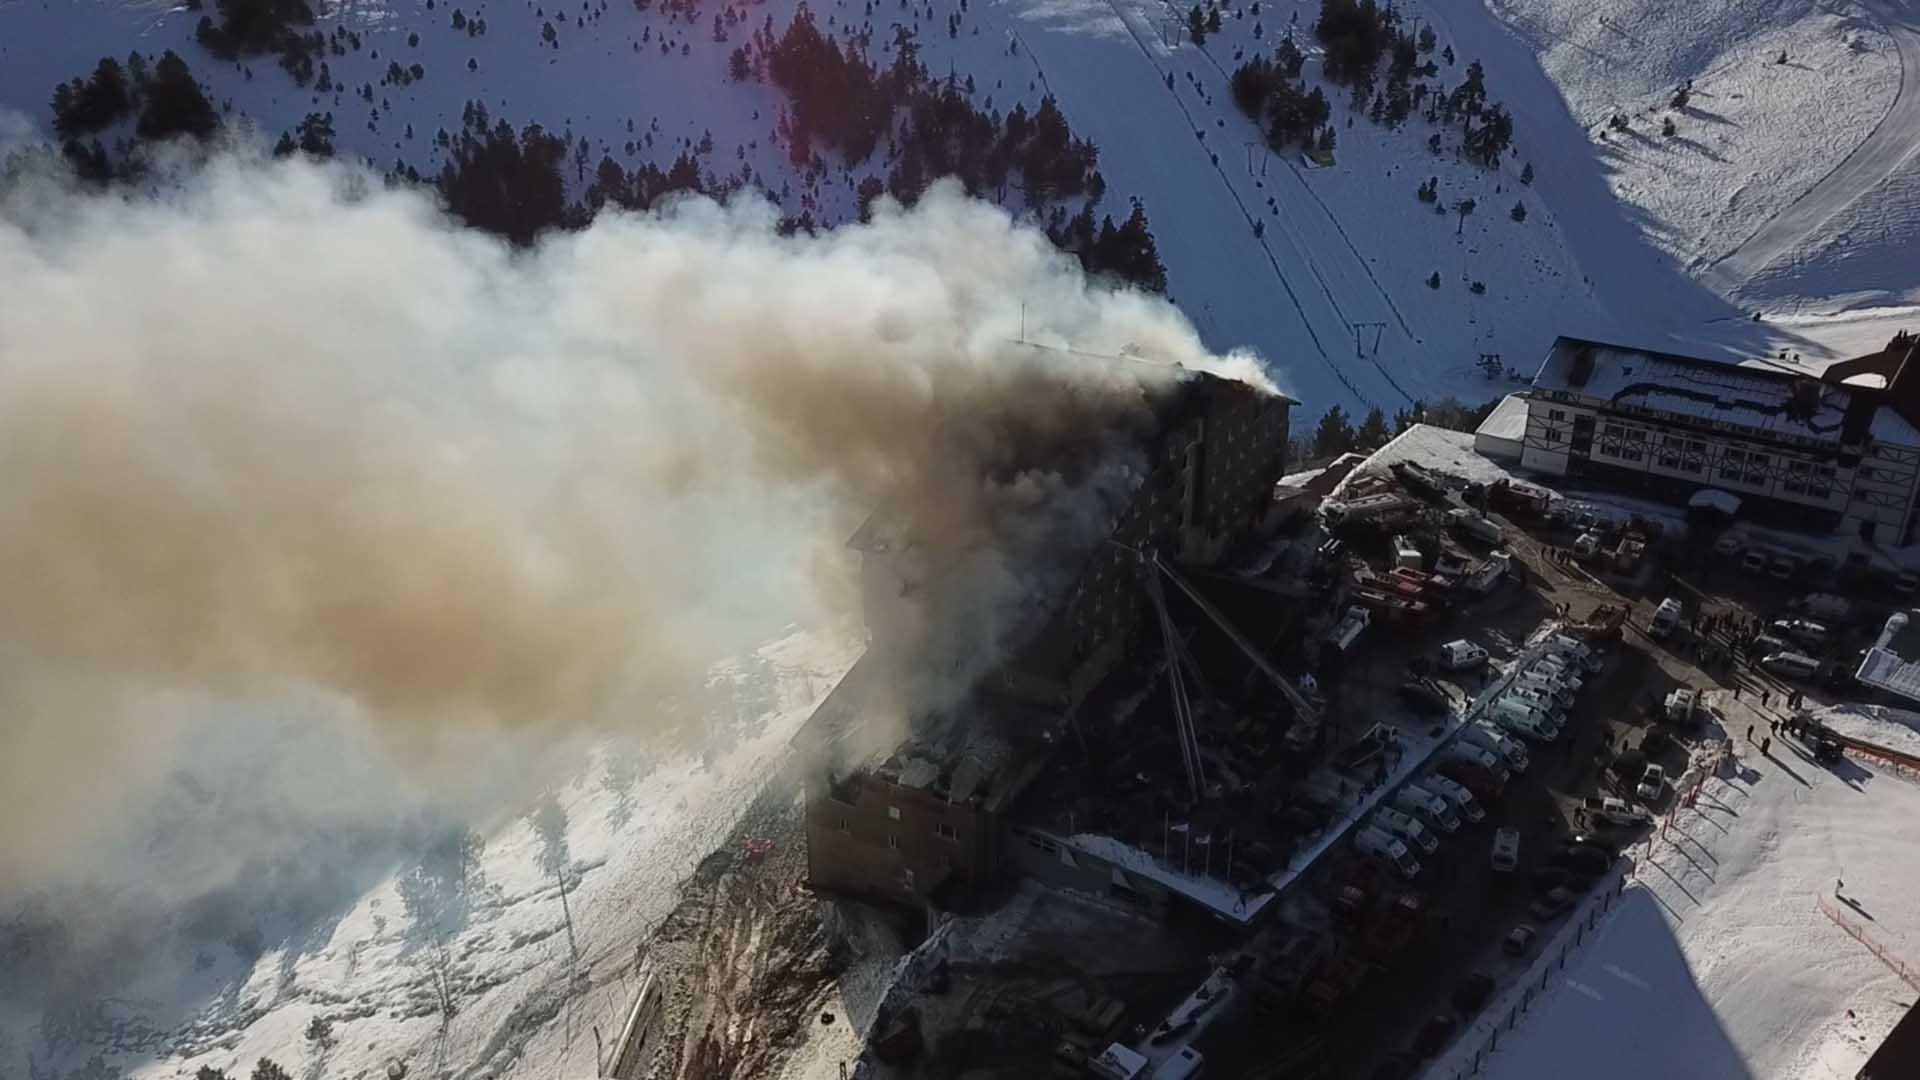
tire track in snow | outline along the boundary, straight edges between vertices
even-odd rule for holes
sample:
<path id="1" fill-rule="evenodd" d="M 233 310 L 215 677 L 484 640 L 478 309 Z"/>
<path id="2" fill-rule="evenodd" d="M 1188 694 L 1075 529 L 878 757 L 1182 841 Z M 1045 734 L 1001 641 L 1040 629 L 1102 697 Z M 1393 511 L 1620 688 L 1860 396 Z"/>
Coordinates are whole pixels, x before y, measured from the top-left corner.
<path id="1" fill-rule="evenodd" d="M 1894 43 L 1900 62 L 1900 84 L 1894 100 L 1868 137 L 1831 171 L 1729 253 L 1709 264 L 1703 278 L 1718 292 L 1730 297 L 1738 293 L 1758 272 L 1817 234 L 1829 219 L 1898 170 L 1920 147 L 1920 15 L 1914 11 L 1913 0 L 1863 0 L 1863 5 Z"/>

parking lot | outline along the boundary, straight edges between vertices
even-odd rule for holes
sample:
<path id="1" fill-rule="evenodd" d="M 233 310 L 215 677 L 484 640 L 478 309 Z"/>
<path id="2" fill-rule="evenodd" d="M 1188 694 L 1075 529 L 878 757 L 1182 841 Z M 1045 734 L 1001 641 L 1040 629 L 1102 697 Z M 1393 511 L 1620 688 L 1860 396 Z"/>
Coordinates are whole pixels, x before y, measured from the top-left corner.
<path id="1" fill-rule="evenodd" d="M 1528 743 L 1529 768 L 1513 775 L 1498 799 L 1485 801 L 1486 819 L 1441 836 L 1416 880 L 1400 880 L 1348 843 L 1327 854 L 1285 910 L 1291 923 L 1324 928 L 1333 945 L 1317 997 L 1308 993 L 1302 1009 L 1273 1007 L 1223 1026 L 1201 1044 L 1211 1064 L 1235 1076 L 1395 1077 L 1412 1075 L 1497 988 L 1513 982 L 1611 860 L 1607 857 L 1564 853 L 1577 835 L 1618 848 L 1645 834 L 1645 828 L 1613 828 L 1581 812 L 1586 800 L 1617 798 L 1657 814 L 1675 797 L 1669 780 L 1648 800 L 1635 790 L 1643 761 L 1673 779 L 1685 775 L 1693 748 L 1710 726 L 1670 725 L 1655 715 L 1672 689 L 1740 686 L 1785 695 L 1772 677 L 1712 666 L 1692 628 L 1692 614 L 1703 609 L 1743 620 L 1758 617 L 1736 580 L 1690 591 L 1682 631 L 1658 642 L 1645 632 L 1660 598 L 1690 585 L 1650 559 L 1626 575 L 1600 574 L 1555 555 L 1572 537 L 1539 521 L 1496 517 L 1504 527 L 1503 546 L 1515 555 L 1514 579 L 1484 598 L 1471 598 L 1430 623 L 1372 635 L 1351 657 L 1328 690 L 1335 749 L 1381 722 L 1429 737 L 1437 722 L 1410 709 L 1397 691 L 1412 669 L 1435 665 L 1443 643 L 1463 638 L 1487 648 L 1493 663 L 1485 670 L 1433 673 L 1457 699 L 1468 700 L 1514 661 L 1546 621 L 1577 624 L 1607 605 L 1627 612 L 1618 640 L 1604 646 L 1604 670 L 1586 677 L 1557 739 Z M 1517 866 L 1508 873 L 1494 869 L 1491 856 L 1495 834 L 1505 828 L 1519 834 Z M 1365 893 L 1371 915 L 1343 918 L 1344 900 Z M 1404 932 L 1381 932 L 1388 908 L 1413 921 Z M 1523 925 L 1534 930 L 1532 946 L 1515 949 L 1508 939 Z M 1625 753 L 1626 779 L 1609 769 Z"/>

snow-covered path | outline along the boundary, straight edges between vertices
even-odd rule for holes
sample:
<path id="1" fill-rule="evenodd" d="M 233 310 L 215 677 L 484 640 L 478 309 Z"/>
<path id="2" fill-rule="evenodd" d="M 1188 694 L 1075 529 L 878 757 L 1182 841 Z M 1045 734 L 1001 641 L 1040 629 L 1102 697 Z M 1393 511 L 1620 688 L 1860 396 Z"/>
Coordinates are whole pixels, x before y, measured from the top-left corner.
<path id="1" fill-rule="evenodd" d="M 1817 185 L 1799 196 L 1785 211 L 1773 217 L 1733 251 L 1714 263 L 1704 276 L 1709 285 L 1726 295 L 1735 296 L 1761 270 L 1814 238 L 1835 215 L 1900 169 L 1920 148 L 1920 5 L 1911 0 L 1862 0 L 1894 42 L 1900 60 L 1900 88 L 1895 100 L 1869 137 Z"/>

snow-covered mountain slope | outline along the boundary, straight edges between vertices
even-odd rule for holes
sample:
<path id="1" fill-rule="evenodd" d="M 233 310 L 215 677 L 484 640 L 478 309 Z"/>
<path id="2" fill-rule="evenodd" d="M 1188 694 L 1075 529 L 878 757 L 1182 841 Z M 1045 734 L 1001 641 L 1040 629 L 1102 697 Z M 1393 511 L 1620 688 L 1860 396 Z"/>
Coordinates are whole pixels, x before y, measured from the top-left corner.
<path id="1" fill-rule="evenodd" d="M 1318 5 L 1304 2 L 1234 6 L 1202 49 L 1169 30 L 1169 7 L 1141 0 L 1017 0 L 907 5 L 838 1 L 816 12 L 829 27 L 870 26 L 883 64 L 894 25 L 915 33 L 928 70 L 972 77 L 980 105 L 1001 110 L 1054 93 L 1076 131 L 1100 146 L 1108 212 L 1123 217 L 1129 198 L 1144 200 L 1169 274 L 1169 290 L 1215 348 L 1253 347 L 1313 414 L 1329 406 L 1402 408 L 1415 398 L 1493 396 L 1475 362 L 1486 352 L 1528 369 L 1554 333 L 1591 312 L 1588 289 L 1547 204 L 1517 181 L 1532 137 L 1523 125 L 1517 155 L 1497 172 L 1426 152 L 1424 122 L 1393 132 L 1352 116 L 1336 87 L 1337 165 L 1315 171 L 1294 154 L 1268 156 L 1226 90 L 1238 54 L 1275 42 L 1296 14 L 1304 44 Z M 334 111 L 338 144 L 386 166 L 402 161 L 430 174 L 438 165 L 437 130 L 457 130 L 469 99 L 516 123 L 535 122 L 589 140 L 593 164 L 605 151 L 624 164 L 662 163 L 712 137 L 703 165 L 722 178 L 747 169 L 793 213 L 812 211 L 824 223 L 848 219 L 861 172 L 831 170 L 813 187 L 794 174 L 775 132 L 783 100 L 772 86 L 728 80 L 725 57 L 769 18 L 777 31 L 792 17 L 792 0 L 736 5 L 740 22 L 715 42 L 708 10 L 691 21 L 625 4 L 562 5 L 484 3 L 460 12 L 467 29 L 453 30 L 454 2 L 349 3 L 326 11 L 317 28 L 350 27 L 362 48 L 326 57 L 335 92 L 302 91 L 268 58 L 221 65 L 191 40 L 198 14 L 158 4 L 0 2 L 0 101 L 45 120 L 52 85 L 89 71 L 100 56 L 174 49 L 185 56 L 229 117 L 247 116 L 269 139 L 293 128 L 308 111 Z M 1416 186 L 1437 175 L 1442 205 L 1473 197 L 1480 207 L 1463 225 L 1413 198 Z M 407 85 L 382 85 L 383 72 L 419 62 L 426 75 Z M 1464 47 L 1435 81 L 1451 87 L 1474 52 Z M 1497 71 L 1489 78 L 1492 99 L 1508 96 Z M 1516 202 L 1528 212 L 1523 223 L 1508 214 Z"/>
<path id="2" fill-rule="evenodd" d="M 518 820 L 487 838 L 465 924 L 438 940 L 415 925 L 396 879 L 387 879 L 333 919 L 267 951 L 248 971 L 220 964 L 197 970 L 190 956 L 107 1003 L 110 1035 L 81 1048 L 46 1046 L 31 1025 L 0 1032 L 0 1076 L 27 1076 L 29 1054 L 45 1070 L 101 1052 L 118 1076 L 187 1077 L 203 1064 L 245 1076 L 259 1057 L 270 1057 L 298 1077 L 383 1077 L 397 1063 L 413 1075 L 479 1078 L 508 1074 L 539 1077 L 596 1076 L 597 1043 L 614 1040 L 635 990 L 636 948 L 676 903 L 681 883 L 733 826 L 783 757 L 788 739 L 850 664 L 858 645 L 839 632 L 794 632 L 744 659 L 715 669 L 727 714 L 710 717 L 715 745 L 702 752 L 637 759 L 628 752 L 594 761 L 558 798 L 557 830 Z M 550 868 L 564 861 L 569 884 L 564 907 Z M 331 1026 L 324 1040 L 307 1034 L 316 1017 Z M 446 1018 L 440 1005 L 443 985 L 458 1011 Z"/>
<path id="3" fill-rule="evenodd" d="M 1880 266 L 1878 252 L 1892 248 L 1875 225 L 1887 221 L 1888 202 L 1849 212 L 1897 173 L 1920 132 L 1920 105 L 1912 89 L 1920 78 L 1920 16 L 1903 0 L 1818 4 L 1802 0 L 1729 0 L 1695 5 L 1623 0 L 1600 4 L 1555 0 L 1491 0 L 1486 6 L 1533 52 L 1593 141 L 1609 188 L 1641 217 L 1645 237 L 1725 295 L 1772 310 L 1781 301 L 1854 293 L 1901 288 L 1896 282 L 1870 283 L 1856 266 Z M 1608 125 L 1616 113 L 1629 119 L 1626 133 Z M 1685 103 L 1675 107 L 1676 90 L 1690 86 Z"/>
<path id="4" fill-rule="evenodd" d="M 1635 846 L 1636 876 L 1597 930 L 1575 947 L 1513 1031 L 1503 1030 L 1480 1075 L 1502 1080 L 1555 1075 L 1575 1080 L 1633 1075 L 1838 1080 L 1852 1077 L 1916 993 L 1872 949 L 1912 964 L 1920 945 L 1920 908 L 1911 903 L 1917 881 L 1911 856 L 1911 823 L 1920 809 L 1920 786 L 1895 772 L 1851 758 L 1831 768 L 1817 763 L 1789 737 L 1775 736 L 1768 755 L 1742 742 L 1736 761 L 1705 781 L 1694 807 L 1675 809 L 1671 828 L 1655 835 L 1650 852 Z M 1427 1075 L 1442 1080 L 1486 1041 L 1485 1018 Z M 1765 736 L 1768 717 L 1728 700 L 1727 728 L 1737 739 L 1751 720 Z M 1854 717 L 1852 731 L 1893 743 L 1883 733 L 1859 729 L 1871 718 Z"/>

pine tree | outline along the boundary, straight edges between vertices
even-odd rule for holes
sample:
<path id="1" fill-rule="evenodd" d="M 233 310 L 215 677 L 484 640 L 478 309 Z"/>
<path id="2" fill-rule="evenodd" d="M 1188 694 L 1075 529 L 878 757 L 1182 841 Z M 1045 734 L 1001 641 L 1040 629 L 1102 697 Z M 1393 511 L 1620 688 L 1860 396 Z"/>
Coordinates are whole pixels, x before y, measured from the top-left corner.
<path id="1" fill-rule="evenodd" d="M 1331 124 L 1321 129 L 1317 145 L 1318 152 L 1323 155 L 1328 155 L 1332 153 L 1336 144 L 1334 129 Z"/>
<path id="2" fill-rule="evenodd" d="M 217 114 L 183 59 L 169 49 L 153 67 L 152 75 L 144 87 L 145 104 L 136 127 L 136 132 L 142 139 L 163 139 L 182 134 L 203 138 L 211 135 L 218 126 Z"/>
<path id="3" fill-rule="evenodd" d="M 1216 7 L 1210 10 L 1207 17 L 1206 28 L 1209 33 L 1218 33 L 1222 28 L 1222 18 L 1219 9 Z"/>
<path id="4" fill-rule="evenodd" d="M 1458 217 L 1458 223 L 1455 235 L 1460 235 L 1464 227 L 1464 218 L 1473 213 L 1476 208 L 1475 200 L 1468 198 L 1457 201 L 1454 206 L 1454 210 Z"/>
<path id="5" fill-rule="evenodd" d="M 1687 106 L 1690 99 L 1690 86 L 1684 84 L 1677 88 L 1670 102 L 1672 108 L 1676 110 L 1684 110 Z"/>
<path id="6" fill-rule="evenodd" d="M 1441 283 L 1441 276 L 1437 270 L 1429 276 L 1426 283 L 1430 289 L 1439 290 Z"/>
<path id="7" fill-rule="evenodd" d="M 1522 202 L 1517 201 L 1509 214 L 1515 222 L 1524 222 L 1527 215 L 1526 210 Z"/>
<path id="8" fill-rule="evenodd" d="M 1385 443 L 1388 438 L 1387 423 L 1383 412 L 1377 405 L 1367 413 L 1354 436 L 1356 447 L 1363 449 L 1374 449 Z"/>
<path id="9" fill-rule="evenodd" d="M 1188 28 L 1190 38 L 1194 44 L 1199 45 L 1204 43 L 1206 28 L 1205 17 L 1199 5 L 1195 4 L 1191 9 L 1188 18 Z"/>
<path id="10" fill-rule="evenodd" d="M 286 1070 L 270 1059 L 264 1057 L 259 1059 L 251 1075 L 251 1080 L 292 1080 L 291 1075 Z"/>
<path id="11" fill-rule="evenodd" d="M 1315 432 L 1312 447 L 1315 457 L 1330 457 L 1352 450 L 1355 445 L 1355 437 L 1349 419 L 1340 405 L 1335 404 L 1322 416 Z"/>
<path id="12" fill-rule="evenodd" d="M 194 1076 L 194 1080 L 228 1080 L 227 1074 L 223 1071 L 204 1065 L 197 1070 Z"/>
<path id="13" fill-rule="evenodd" d="M 1527 162 L 1523 169 L 1520 178 L 1521 183 L 1530 185 L 1534 178 L 1534 170 L 1531 162 Z"/>
<path id="14" fill-rule="evenodd" d="M 1420 53 L 1431 53 L 1437 45 L 1437 37 L 1432 27 L 1426 26 L 1421 29 L 1418 36 L 1417 46 Z"/>

